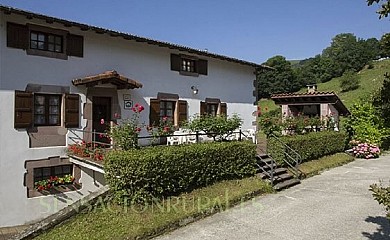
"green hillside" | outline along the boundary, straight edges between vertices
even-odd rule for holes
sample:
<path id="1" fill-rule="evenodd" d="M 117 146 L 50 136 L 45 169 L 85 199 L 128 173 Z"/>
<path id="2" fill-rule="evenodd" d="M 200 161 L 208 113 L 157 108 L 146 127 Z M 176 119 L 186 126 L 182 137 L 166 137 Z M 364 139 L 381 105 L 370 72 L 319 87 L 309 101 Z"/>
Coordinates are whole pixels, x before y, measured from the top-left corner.
<path id="1" fill-rule="evenodd" d="M 367 67 L 359 72 L 358 75 L 360 79 L 360 87 L 355 90 L 347 92 L 341 92 L 339 85 L 339 78 L 335 78 L 325 83 L 320 83 L 316 86 L 318 86 L 318 91 L 323 92 L 329 92 L 333 91 L 338 95 L 347 107 L 352 107 L 353 103 L 359 99 L 365 99 L 369 98 L 371 94 L 381 87 L 384 78 L 383 76 L 386 72 L 390 72 L 390 60 L 389 60 L 378 61 L 373 63 L 374 68 L 368 69 Z M 266 109 L 270 110 L 278 108 L 277 107 L 272 100 L 260 100 L 259 104 L 262 110 Z M 306 91 L 305 87 L 298 92 L 304 92 Z"/>

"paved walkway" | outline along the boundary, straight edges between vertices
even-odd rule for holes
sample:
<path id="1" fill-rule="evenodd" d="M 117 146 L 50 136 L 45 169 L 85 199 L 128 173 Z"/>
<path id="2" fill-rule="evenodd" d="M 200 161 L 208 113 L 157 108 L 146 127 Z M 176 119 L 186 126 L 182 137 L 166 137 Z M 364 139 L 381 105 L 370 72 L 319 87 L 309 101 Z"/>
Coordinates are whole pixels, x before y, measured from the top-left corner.
<path id="1" fill-rule="evenodd" d="M 7 240 L 12 238 L 12 236 L 13 236 L 21 232 L 22 232 L 30 226 L 27 225 L 21 225 L 23 226 L 8 227 L 0 228 L 0 240 Z"/>
<path id="2" fill-rule="evenodd" d="M 390 154 L 374 160 L 367 160 L 359 159 L 349 164 L 325 172 L 317 176 L 305 180 L 299 185 L 278 193 L 256 198 L 254 200 L 204 219 L 177 230 L 164 236 L 157 237 L 158 240 L 173 239 L 183 239 L 187 240 L 194 239 L 254 239 L 275 240 L 279 239 L 300 240 L 329 240 L 355 240 L 359 239 L 390 240 L 390 225 L 385 216 L 384 207 L 379 205 L 368 190 L 370 184 L 377 182 L 381 178 L 386 184 L 390 184 Z"/>

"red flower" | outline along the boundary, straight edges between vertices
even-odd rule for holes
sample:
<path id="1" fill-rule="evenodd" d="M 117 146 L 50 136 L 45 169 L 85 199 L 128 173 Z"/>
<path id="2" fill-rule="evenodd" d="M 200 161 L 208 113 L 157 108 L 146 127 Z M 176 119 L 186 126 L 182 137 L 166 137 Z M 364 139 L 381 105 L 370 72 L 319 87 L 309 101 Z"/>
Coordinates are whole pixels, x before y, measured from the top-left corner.
<path id="1" fill-rule="evenodd" d="M 163 128 L 164 133 L 165 132 L 169 132 L 170 131 L 170 127 L 166 126 Z"/>
<path id="2" fill-rule="evenodd" d="M 138 111 L 139 113 L 143 111 L 144 109 L 145 108 L 141 105 L 138 106 Z"/>
<path id="3" fill-rule="evenodd" d="M 38 187 L 38 191 L 42 191 L 46 189 L 42 186 L 40 184 Z"/>
<path id="4" fill-rule="evenodd" d="M 141 130 L 140 126 L 139 128 L 138 126 L 136 129 L 136 132 L 140 132 Z"/>

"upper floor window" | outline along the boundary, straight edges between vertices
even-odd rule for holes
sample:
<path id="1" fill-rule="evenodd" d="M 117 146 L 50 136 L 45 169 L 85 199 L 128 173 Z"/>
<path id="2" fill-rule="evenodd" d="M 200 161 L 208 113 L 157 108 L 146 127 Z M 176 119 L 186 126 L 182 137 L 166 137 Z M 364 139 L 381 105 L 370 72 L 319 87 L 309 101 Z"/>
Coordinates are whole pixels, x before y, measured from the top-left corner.
<path id="1" fill-rule="evenodd" d="M 68 31 L 30 24 L 23 25 L 9 22 L 7 22 L 7 47 L 16 48 L 26 50 L 27 55 L 34 55 L 55 58 L 66 60 L 69 56 L 83 57 L 83 36 L 71 34 Z"/>
<path id="2" fill-rule="evenodd" d="M 195 65 L 195 60 L 187 59 L 183 58 L 182 61 L 182 63 L 181 70 L 187 72 L 194 72 L 192 73 L 196 72 Z"/>
<path id="3" fill-rule="evenodd" d="M 34 94 L 34 125 L 45 126 L 51 126 L 60 125 L 61 123 L 61 95 L 38 94 Z"/>
<path id="4" fill-rule="evenodd" d="M 183 75 L 192 76 L 207 75 L 208 73 L 208 61 L 206 60 L 196 58 L 198 57 L 179 55 L 175 54 L 171 54 L 171 70 L 173 71 L 177 71 L 181 74 Z"/>
<path id="5" fill-rule="evenodd" d="M 30 33 L 30 48 L 32 49 L 36 49 L 45 51 L 62 53 L 63 51 L 63 37 L 58 35 L 40 32 L 32 31 Z"/>

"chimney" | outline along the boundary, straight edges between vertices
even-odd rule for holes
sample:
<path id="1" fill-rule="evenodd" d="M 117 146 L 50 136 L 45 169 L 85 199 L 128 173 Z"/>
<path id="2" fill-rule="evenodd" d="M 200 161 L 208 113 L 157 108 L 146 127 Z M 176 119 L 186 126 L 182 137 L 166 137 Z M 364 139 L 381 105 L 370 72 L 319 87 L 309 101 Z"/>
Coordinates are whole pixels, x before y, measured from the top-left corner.
<path id="1" fill-rule="evenodd" d="M 317 85 L 315 84 L 309 84 L 311 85 L 307 85 L 307 93 L 315 93 L 317 90 Z"/>

